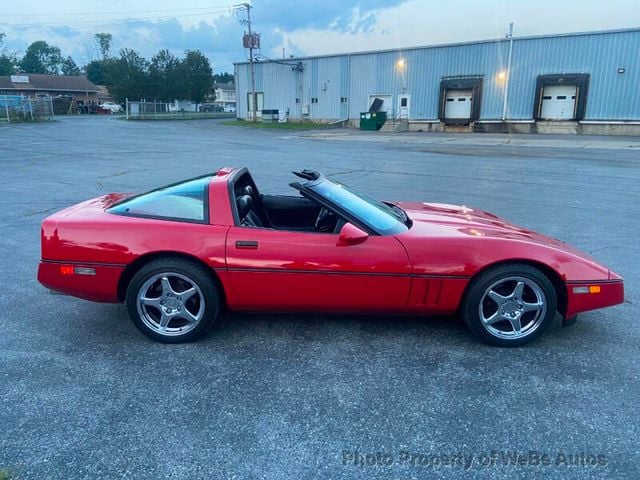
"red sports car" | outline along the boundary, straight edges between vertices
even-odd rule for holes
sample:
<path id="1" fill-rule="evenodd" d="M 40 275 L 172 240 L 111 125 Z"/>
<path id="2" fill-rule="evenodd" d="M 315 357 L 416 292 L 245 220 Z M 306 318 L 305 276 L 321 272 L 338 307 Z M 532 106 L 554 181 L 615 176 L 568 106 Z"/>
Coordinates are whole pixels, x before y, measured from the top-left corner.
<path id="1" fill-rule="evenodd" d="M 143 333 L 161 342 L 183 342 L 203 333 L 212 325 L 223 306 L 231 310 L 400 313 L 423 315 L 446 315 L 459 313 L 472 332 L 487 343 L 502 346 L 519 346 L 540 336 L 558 311 L 566 323 L 572 321 L 577 313 L 623 303 L 623 279 L 588 256 L 559 241 L 508 223 L 492 214 L 462 206 L 432 203 L 396 203 L 376 201 L 315 171 L 294 172 L 300 180 L 289 185 L 299 194 L 294 196 L 260 194 L 247 168 L 224 168 L 214 173 L 138 195 L 110 194 L 67 208 L 45 219 L 42 225 L 42 255 L 38 275 L 39 281 L 51 290 L 98 302 L 125 302 L 132 320 Z"/>

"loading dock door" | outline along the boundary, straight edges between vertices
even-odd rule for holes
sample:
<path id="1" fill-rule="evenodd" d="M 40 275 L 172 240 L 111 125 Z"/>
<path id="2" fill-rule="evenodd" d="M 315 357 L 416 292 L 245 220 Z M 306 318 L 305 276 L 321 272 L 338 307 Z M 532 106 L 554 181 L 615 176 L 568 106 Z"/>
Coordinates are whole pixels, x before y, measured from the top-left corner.
<path id="1" fill-rule="evenodd" d="M 577 91 L 576 85 L 552 85 L 544 87 L 542 95 L 542 101 L 540 117 L 547 120 L 570 120 L 575 118 L 575 110 Z"/>
<path id="2" fill-rule="evenodd" d="M 464 90 L 447 90 L 445 97 L 445 119 L 454 119 L 459 120 L 464 119 L 469 120 L 471 119 L 472 105 L 472 89 L 466 89 Z"/>

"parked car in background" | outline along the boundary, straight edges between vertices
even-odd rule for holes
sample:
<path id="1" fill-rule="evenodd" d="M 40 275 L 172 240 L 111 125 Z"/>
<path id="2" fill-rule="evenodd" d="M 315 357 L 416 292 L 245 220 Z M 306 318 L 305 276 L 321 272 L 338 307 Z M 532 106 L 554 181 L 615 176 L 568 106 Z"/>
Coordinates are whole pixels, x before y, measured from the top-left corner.
<path id="1" fill-rule="evenodd" d="M 204 104 L 200 105 L 199 110 L 201 112 L 223 112 L 224 110 L 222 106 L 215 104 Z"/>
<path id="2" fill-rule="evenodd" d="M 99 107 L 103 110 L 109 111 L 112 113 L 120 113 L 123 111 L 123 107 L 120 105 L 116 103 L 112 102 L 105 102 L 99 105 Z"/>

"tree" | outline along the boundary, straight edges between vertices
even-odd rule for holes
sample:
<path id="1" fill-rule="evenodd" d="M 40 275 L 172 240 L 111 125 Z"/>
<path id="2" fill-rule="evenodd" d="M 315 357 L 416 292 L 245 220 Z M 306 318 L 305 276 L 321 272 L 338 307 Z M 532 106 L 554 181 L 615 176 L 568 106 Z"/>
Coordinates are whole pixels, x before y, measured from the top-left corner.
<path id="1" fill-rule="evenodd" d="M 169 101 L 187 99 L 197 104 L 203 102 L 212 90 L 213 75 L 209 61 L 200 51 L 187 51 L 183 59 L 178 58 L 168 50 L 161 50 L 148 61 L 135 51 L 130 49 L 122 49 L 118 58 L 107 58 L 90 62 L 85 67 L 87 78 L 94 83 L 107 85 L 110 91 L 118 102 L 123 102 L 126 98 L 138 100 L 140 99 Z"/>
<path id="2" fill-rule="evenodd" d="M 208 58 L 196 49 L 195 51 L 186 51 L 185 57 L 181 63 L 181 70 L 183 73 L 186 90 L 186 98 L 196 104 L 202 103 L 212 90 L 213 80 L 212 70 Z"/>
<path id="3" fill-rule="evenodd" d="M 108 83 L 107 78 L 107 72 L 108 68 L 107 61 L 101 60 L 94 60 L 85 65 L 84 69 L 88 80 L 97 85 L 104 85 Z"/>
<path id="4" fill-rule="evenodd" d="M 84 68 L 87 78 L 93 83 L 99 85 L 106 85 L 110 83 L 108 76 L 108 72 L 113 69 L 116 59 L 111 58 L 110 53 L 113 37 L 111 33 L 96 33 L 94 36 L 94 40 L 101 56 L 101 60 L 93 60 L 86 64 Z"/>
<path id="5" fill-rule="evenodd" d="M 78 75 L 81 73 L 80 70 L 72 58 L 69 56 L 61 63 L 61 73 L 64 75 Z"/>
<path id="6" fill-rule="evenodd" d="M 111 46 L 113 38 L 112 34 L 108 33 L 95 33 L 94 37 L 103 60 L 109 58 Z"/>
<path id="7" fill-rule="evenodd" d="M 6 37 L 5 33 L 0 33 L 0 76 L 6 76 L 15 74 L 16 59 L 14 54 L 9 53 L 4 45 L 4 40 Z"/>
<path id="8" fill-rule="evenodd" d="M 15 74 L 15 62 L 10 56 L 6 55 L 0 55 L 0 76 L 7 76 Z"/>
<path id="9" fill-rule="evenodd" d="M 149 67 L 149 93 L 153 98 L 165 101 L 172 101 L 176 99 L 185 98 L 187 94 L 185 87 L 185 83 L 182 81 L 181 60 L 177 58 L 168 50 L 165 49 L 160 51 L 152 57 Z"/>
<path id="10" fill-rule="evenodd" d="M 148 89 L 148 62 L 134 50 L 126 48 L 120 51 L 120 58 L 108 63 L 108 67 L 106 71 L 107 84 L 112 94 L 118 102 L 123 102 L 126 98 L 137 99 L 141 99 L 146 97 Z"/>
<path id="11" fill-rule="evenodd" d="M 59 48 L 54 46 L 50 45 L 45 41 L 40 40 L 30 44 L 26 51 L 24 56 L 20 62 L 20 69 L 26 73 L 33 73 L 50 74 L 54 75 L 59 74 L 62 68 L 63 59 Z"/>
<path id="12" fill-rule="evenodd" d="M 213 75 L 213 81 L 215 84 L 234 83 L 234 75 L 226 72 L 225 73 L 217 74 Z"/>

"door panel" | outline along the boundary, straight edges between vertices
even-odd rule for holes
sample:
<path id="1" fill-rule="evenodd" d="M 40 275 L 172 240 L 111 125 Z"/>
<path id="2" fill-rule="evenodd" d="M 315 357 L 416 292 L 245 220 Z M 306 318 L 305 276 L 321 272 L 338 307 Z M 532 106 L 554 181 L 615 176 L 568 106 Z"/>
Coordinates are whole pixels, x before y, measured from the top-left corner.
<path id="1" fill-rule="evenodd" d="M 259 118 L 261 117 L 261 112 L 264 107 L 264 92 L 255 92 L 255 98 L 257 105 L 256 117 Z M 253 95 L 249 92 L 247 95 L 247 106 L 249 114 L 249 117 L 251 117 L 254 110 L 254 106 Z"/>
<path id="2" fill-rule="evenodd" d="M 472 89 L 467 90 L 447 90 L 445 98 L 445 118 L 450 119 L 471 119 L 472 103 Z"/>
<path id="3" fill-rule="evenodd" d="M 343 97 L 345 100 L 341 101 L 340 108 L 340 119 L 348 119 L 349 117 L 348 104 L 346 100 L 346 99 L 348 97 Z"/>
<path id="4" fill-rule="evenodd" d="M 575 110 L 577 91 L 576 85 L 556 85 L 554 86 L 548 86 L 544 87 L 542 100 L 541 115 L 541 119 L 558 120 L 569 120 L 575 118 Z"/>
<path id="5" fill-rule="evenodd" d="M 406 94 L 402 94 L 398 96 L 398 113 L 397 118 L 399 119 L 408 120 L 410 117 L 410 95 Z"/>
<path id="6" fill-rule="evenodd" d="M 405 250 L 394 237 L 372 236 L 361 244 L 348 246 L 336 246 L 338 236 L 331 234 L 283 231 L 238 227 L 231 227 L 227 239 L 227 268 L 232 287 L 238 302 L 229 307 L 236 308 L 291 310 L 296 309 L 312 309 L 317 311 L 400 310 L 406 302 L 410 287 L 410 264 Z M 257 242 L 256 247 L 246 248 L 247 242 Z"/>

